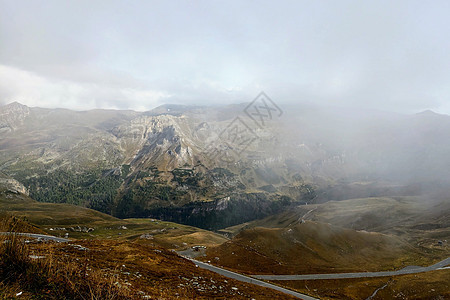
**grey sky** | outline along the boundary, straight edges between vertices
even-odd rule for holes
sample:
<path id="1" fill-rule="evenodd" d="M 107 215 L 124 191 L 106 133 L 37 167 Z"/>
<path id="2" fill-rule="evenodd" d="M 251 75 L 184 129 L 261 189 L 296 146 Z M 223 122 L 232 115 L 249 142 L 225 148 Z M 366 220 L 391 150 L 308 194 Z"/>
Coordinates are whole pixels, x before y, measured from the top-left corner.
<path id="1" fill-rule="evenodd" d="M 91 1 L 40 1 L 0 0 L 0 104 L 16 101 L 32 106 L 84 109 L 95 108 L 150 109 L 163 103 L 184 103 L 193 104 L 232 103 L 249 101 L 262 90 L 279 102 L 317 102 L 323 104 L 348 105 L 414 113 L 427 108 L 450 114 L 450 1 Z"/>

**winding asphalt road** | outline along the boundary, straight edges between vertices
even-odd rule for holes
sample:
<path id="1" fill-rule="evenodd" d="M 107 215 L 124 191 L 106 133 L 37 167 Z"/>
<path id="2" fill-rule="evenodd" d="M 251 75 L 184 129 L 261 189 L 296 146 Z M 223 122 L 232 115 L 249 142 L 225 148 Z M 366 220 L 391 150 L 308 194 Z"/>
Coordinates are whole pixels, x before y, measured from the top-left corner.
<path id="1" fill-rule="evenodd" d="M 209 270 L 230 278 L 249 283 L 255 284 L 260 286 L 269 288 L 286 293 L 304 300 L 316 300 L 318 299 L 305 295 L 286 289 L 280 287 L 275 285 L 246 276 L 213 266 L 190 258 L 185 256 L 182 256 L 194 262 L 198 266 L 204 269 L 208 269 Z M 59 242 L 68 242 L 68 239 L 51 236 L 47 235 L 27 233 L 18 233 L 4 232 L 0 232 L 0 235 L 9 235 L 14 234 L 22 236 L 25 236 L 42 240 L 49 240 Z"/>
<path id="2" fill-rule="evenodd" d="M 64 238 L 62 238 L 46 235 L 41 234 L 25 233 L 20 233 L 4 232 L 0 232 L 0 235 L 11 235 L 13 234 L 21 236 L 25 236 L 42 240 L 46 241 L 65 242 L 69 242 L 69 240 Z"/>
<path id="3" fill-rule="evenodd" d="M 240 281 L 253 284 L 264 287 L 269 288 L 291 295 L 301 299 L 308 300 L 318 300 L 310 296 L 306 295 L 287 289 L 256 279 L 251 277 L 240 274 L 207 264 L 185 256 L 182 256 L 193 262 L 201 268 L 209 270 L 224 276 L 230 278 Z"/>
<path id="4" fill-rule="evenodd" d="M 426 272 L 445 268 L 446 266 L 450 265 L 450 257 L 428 267 L 411 266 L 395 271 L 373 272 L 347 273 L 323 274 L 294 275 L 252 275 L 252 277 L 264 280 L 306 280 L 329 279 L 339 279 L 356 278 L 379 277 L 392 276 L 399 275 L 412 274 Z"/>
<path id="5" fill-rule="evenodd" d="M 323 274 L 293 275 L 257 275 L 247 276 L 230 271 L 205 263 L 186 256 L 182 256 L 194 263 L 201 268 L 209 270 L 229 278 L 256 285 L 269 288 L 306 300 L 317 300 L 316 298 L 296 292 L 260 280 L 301 280 L 334 279 L 380 277 L 402 275 L 419 273 L 442 269 L 448 269 L 450 264 L 450 257 L 447 258 L 433 265 L 427 267 L 411 266 L 395 271 L 371 272 L 347 273 Z M 47 235 L 27 233 L 13 233 L 18 235 L 30 237 L 43 240 L 49 240 L 59 242 L 68 242 L 68 239 L 51 236 Z M 0 235 L 9 235 L 14 234 L 9 232 L 0 232 Z"/>

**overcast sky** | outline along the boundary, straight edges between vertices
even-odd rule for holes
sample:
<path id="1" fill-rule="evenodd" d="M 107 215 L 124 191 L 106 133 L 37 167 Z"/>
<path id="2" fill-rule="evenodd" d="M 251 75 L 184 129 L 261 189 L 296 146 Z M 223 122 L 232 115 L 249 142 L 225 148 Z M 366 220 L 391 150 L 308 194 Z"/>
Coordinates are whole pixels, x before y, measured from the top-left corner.
<path id="1" fill-rule="evenodd" d="M 183 1 L 38 1 L 0 0 L 0 104 L 17 101 L 30 106 L 71 108 L 75 109 L 108 108 L 146 110 L 164 103 L 204 104 L 250 102 L 262 89 L 278 103 L 311 102 L 329 105 L 345 105 L 401 112 L 416 112 L 427 109 L 450 114 L 450 1 Z"/>

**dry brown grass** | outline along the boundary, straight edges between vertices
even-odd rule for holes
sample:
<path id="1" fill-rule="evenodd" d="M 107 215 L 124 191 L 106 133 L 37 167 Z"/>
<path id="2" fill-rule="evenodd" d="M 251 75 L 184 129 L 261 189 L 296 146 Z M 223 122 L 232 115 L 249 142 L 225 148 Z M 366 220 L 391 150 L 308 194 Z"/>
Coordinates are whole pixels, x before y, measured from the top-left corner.
<path id="1" fill-rule="evenodd" d="M 25 217 L 17 217 L 5 212 L 1 211 L 0 212 L 0 232 L 19 232 L 34 233 L 38 233 L 43 234 L 44 232 L 36 226 L 33 225 L 29 223 Z"/>
<path id="2" fill-rule="evenodd" d="M 63 257 L 57 257 L 53 255 L 53 245 L 48 245 L 37 253 L 46 255 L 38 259 L 32 259 L 29 255 L 34 254 L 25 237 L 13 234 L 13 232 L 29 232 L 30 225 L 20 219 L 13 217 L 4 217 L 0 223 L 0 231 L 11 232 L 12 234 L 0 236 L 0 273 L 1 297 L 6 299 L 14 296 L 18 290 L 35 296 L 50 299 L 130 299 L 131 293 L 126 289 L 121 289 L 115 285 L 115 278 L 106 276 L 98 270 L 87 270 L 87 264 L 82 262 L 75 263 Z"/>
<path id="3" fill-rule="evenodd" d="M 317 222 L 307 221 L 305 223 L 285 228 L 263 228 L 259 227 L 247 229 L 242 231 L 230 241 L 216 247 L 208 249 L 206 260 L 210 260 L 219 265 L 250 274 L 289 274 L 330 273 L 391 270 L 398 269 L 410 265 L 428 265 L 434 262 L 434 257 L 424 255 L 407 243 L 396 237 L 377 233 L 360 232 Z"/>
<path id="4" fill-rule="evenodd" d="M 55 255 L 68 255 L 73 259 L 87 259 L 89 268 L 102 270 L 106 273 L 113 273 L 117 275 L 116 279 L 122 285 L 128 286 L 131 290 L 141 292 L 141 295 L 146 295 L 153 299 L 252 299 L 294 299 L 287 295 L 268 289 L 236 281 L 197 267 L 191 262 L 166 249 L 127 241 L 97 240 L 83 240 L 76 243 L 89 249 L 89 251 L 80 251 L 72 246 L 63 244 L 55 246 Z"/>
<path id="5" fill-rule="evenodd" d="M 389 277 L 371 278 L 349 279 L 327 280 L 289 281 L 284 281 L 283 285 L 301 292 L 307 293 L 321 299 L 366 299 L 379 289 L 372 300 L 393 299 L 450 299 L 450 291 L 448 287 L 450 280 L 450 269 L 439 270 L 423 273 L 414 274 Z"/>
<path id="6" fill-rule="evenodd" d="M 236 281 L 197 267 L 191 262 L 166 249 L 128 241 L 100 240 L 80 240 L 69 243 L 36 242 L 25 243 L 24 237 L 16 235 L 2 236 L 0 252 L 0 299 L 13 299 L 17 293 L 22 292 L 21 298 L 30 299 L 140 299 L 146 297 L 153 299 L 294 299 L 294 297 L 269 289 Z M 44 258 L 30 258 L 30 254 Z M 10 219 L 1 224 L 12 224 Z"/>

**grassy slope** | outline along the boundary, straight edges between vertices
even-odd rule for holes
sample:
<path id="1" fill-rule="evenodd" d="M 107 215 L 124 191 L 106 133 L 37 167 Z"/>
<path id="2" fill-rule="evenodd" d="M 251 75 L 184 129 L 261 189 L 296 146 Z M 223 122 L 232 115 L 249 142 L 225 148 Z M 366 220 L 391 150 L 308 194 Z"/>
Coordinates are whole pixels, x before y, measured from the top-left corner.
<path id="1" fill-rule="evenodd" d="M 66 231 L 54 228 L 81 226 L 95 228 L 94 232 L 86 233 L 69 231 L 71 236 L 88 239 L 74 241 L 89 250 L 83 251 L 71 244 L 54 244 L 50 243 L 30 244 L 22 251 L 20 264 L 24 267 L 13 270 L 17 273 L 14 279 L 0 280 L 0 299 L 9 299 L 19 292 L 23 292 L 23 297 L 33 298 L 44 293 L 51 299 L 79 296 L 89 298 L 93 292 L 95 297 L 116 294 L 111 299 L 121 299 L 116 295 L 124 295 L 130 299 L 140 299 L 146 295 L 155 298 L 208 299 L 214 297 L 244 299 L 252 298 L 265 299 L 294 299 L 289 296 L 272 290 L 238 282 L 198 268 L 192 263 L 159 246 L 169 247 L 198 245 L 215 246 L 227 240 L 221 236 L 198 228 L 150 219 L 133 219 L 121 220 L 87 209 L 64 204 L 39 203 L 26 196 L 2 190 L 0 194 L 0 216 L 6 216 L 5 220 L 12 215 L 20 226 L 14 226 L 17 231 L 42 232 L 41 228 L 48 233 L 62 236 Z M 44 257 L 42 261 L 29 260 L 27 253 Z M 40 227 L 36 227 L 16 217 L 22 217 L 37 223 Z M 1 231 L 11 231 L 11 226 L 3 226 Z M 25 269 L 27 276 L 20 274 Z M 140 238 L 141 234 L 146 234 L 144 238 Z"/>
<path id="2" fill-rule="evenodd" d="M 200 245 L 211 246 L 220 244 L 226 241 L 224 237 L 215 233 L 197 228 L 173 223 L 150 219 L 131 219 L 121 220 L 93 210 L 81 207 L 65 204 L 42 203 L 35 201 L 27 196 L 1 190 L 0 193 L 0 212 L 7 212 L 8 214 L 20 217 L 24 217 L 32 223 L 38 225 L 40 229 L 49 234 L 59 236 L 63 236 L 68 232 L 70 238 L 101 238 L 125 240 L 132 240 L 137 239 L 140 243 L 158 245 L 169 248 L 180 249 L 189 247 L 195 245 Z M 82 228 L 93 228 L 93 232 L 89 232 L 76 231 L 79 225 Z M 142 234 L 146 234 L 145 238 L 140 238 Z"/>
<path id="3" fill-rule="evenodd" d="M 128 241 L 106 240 L 102 239 L 78 240 L 76 244 L 66 243 L 39 242 L 25 243 L 25 238 L 14 236 L 0 236 L 0 299 L 13 299 L 18 292 L 25 299 L 162 299 L 209 299 L 213 298 L 228 299 L 293 299 L 293 297 L 268 289 L 232 280 L 197 267 L 191 262 L 164 248 L 144 245 Z M 0 221 L 0 231 L 11 231 L 12 227 L 20 231 L 26 229 L 26 222 L 13 218 Z"/>
<path id="4" fill-rule="evenodd" d="M 43 226 L 66 225 L 83 225 L 107 222 L 116 222 L 118 219 L 102 213 L 89 209 L 77 206 L 66 204 L 42 203 L 34 200 L 27 196 L 10 192 L 4 190 L 0 190 L 0 209 L 14 215 L 26 217 L 31 223 Z"/>
<path id="5" fill-rule="evenodd" d="M 410 264 L 427 264 L 433 260 L 429 257 L 425 257 L 418 251 L 405 242 L 393 236 L 376 233 L 363 232 L 310 221 L 295 225 L 285 228 L 264 228 L 258 227 L 247 229 L 242 231 L 230 241 L 207 251 L 208 259 L 226 267 L 241 270 L 249 273 L 286 274 L 319 273 L 390 270 L 403 267 Z M 252 257 L 251 261 L 247 257 Z"/>
<path id="6" fill-rule="evenodd" d="M 422 196 L 418 197 L 381 197 L 352 199 L 341 201 L 332 201 L 322 204 L 299 207 L 296 211 L 277 220 L 285 219 L 284 222 L 292 222 L 305 215 L 308 211 L 314 210 L 306 216 L 306 219 L 329 223 L 339 226 L 353 229 L 389 233 L 404 237 L 411 240 L 419 240 L 425 238 L 439 238 L 439 236 L 450 236 L 450 201 L 447 199 L 434 199 L 430 196 Z"/>
<path id="7" fill-rule="evenodd" d="M 351 279 L 329 280 L 289 281 L 284 281 L 283 284 L 287 287 L 316 297 L 322 299 L 368 299 L 376 290 L 385 286 L 382 290 L 381 288 L 372 299 L 374 300 L 391 299 L 450 299 L 450 290 L 447 283 L 450 282 L 450 269 L 444 270 L 439 270 L 423 273 L 390 277 L 373 278 Z"/>
<path id="8" fill-rule="evenodd" d="M 39 224 L 38 232 L 42 229 L 53 235 L 62 235 L 69 231 L 70 237 L 83 238 L 99 238 L 119 241 L 85 241 L 91 245 L 107 245 L 104 243 L 124 243 L 130 246 L 129 241 L 135 241 L 132 247 L 154 247 L 161 246 L 178 249 L 195 245 L 205 245 L 209 247 L 207 259 L 224 266 L 253 273 L 298 273 L 335 272 L 384 268 L 389 269 L 409 264 L 426 264 L 435 254 L 421 258 L 406 243 L 389 236 L 351 230 L 314 222 L 300 223 L 299 218 L 312 209 L 315 209 L 304 218 L 337 223 L 341 226 L 384 229 L 396 222 L 395 233 L 399 232 L 406 236 L 412 232 L 421 232 L 413 228 L 414 224 L 426 224 L 426 218 L 411 220 L 420 211 L 411 199 L 376 198 L 347 200 L 338 202 L 329 202 L 329 206 L 321 205 L 302 206 L 296 211 L 292 211 L 228 229 L 231 233 L 236 233 L 244 227 L 248 228 L 230 242 L 214 247 L 226 241 L 222 236 L 196 228 L 173 223 L 147 219 L 130 219 L 122 220 L 91 210 L 65 204 L 39 203 L 25 196 L 7 192 L 3 190 L 0 193 L 0 210 L 18 216 L 24 216 L 29 220 Z M 320 295 L 327 298 L 337 296 L 341 298 L 357 299 L 361 295 L 370 294 L 378 287 L 384 284 L 384 280 L 372 279 L 370 280 L 352 280 L 293 282 L 282 283 L 306 293 Z M 420 298 L 445 293 L 444 283 L 448 278 L 448 270 L 444 270 L 416 276 L 412 275 L 395 277 L 393 282 L 379 294 L 389 296 L 407 292 L 408 283 L 413 280 Z M 65 230 L 48 230 L 57 227 L 70 227 L 78 225 L 95 228 L 93 232 L 88 233 Z M 446 217 L 441 214 L 446 211 L 446 203 L 435 204 L 440 210 L 433 222 L 440 222 L 445 225 Z M 445 227 L 433 228 L 432 234 L 445 233 Z M 382 215 L 385 221 L 380 227 L 374 220 Z M 410 219 L 406 226 L 402 227 L 401 220 Z M 262 225 L 269 228 L 253 228 Z M 388 247 L 388 255 L 382 253 Z M 436 209 L 427 212 L 436 214 Z M 219 262 L 213 259 L 220 256 Z M 143 238 L 139 238 L 142 234 L 146 234 Z M 121 229 L 123 225 L 128 229 Z"/>
<path id="9" fill-rule="evenodd" d="M 323 204 L 316 204 L 299 206 L 295 209 L 259 220 L 227 228 L 222 231 L 234 236 L 242 229 L 255 227 L 278 228 L 286 228 L 300 223 L 302 219 L 331 224 L 339 227 L 383 233 L 397 236 L 407 241 L 413 245 L 418 245 L 437 252 L 441 252 L 444 259 L 448 253 L 449 245 L 437 246 L 439 240 L 450 240 L 450 201 L 444 197 L 437 198 L 432 196 L 421 196 L 419 197 L 380 197 L 351 199 L 340 201 L 330 201 Z"/>
<path id="10" fill-rule="evenodd" d="M 449 201 L 444 197 L 424 196 L 420 197 L 386 197 L 351 199 L 304 206 L 259 220 L 227 228 L 223 231 L 234 237 L 227 247 L 221 246 L 208 250 L 209 255 L 208 259 L 231 268 L 248 270 L 250 274 L 256 270 L 269 273 L 286 272 L 298 267 L 301 273 L 307 273 L 319 267 L 317 271 L 334 272 L 339 270 L 330 268 L 335 264 L 340 265 L 348 259 L 347 265 L 361 269 L 400 268 L 405 265 L 427 265 L 447 257 L 449 253 L 450 227 Z M 319 280 L 274 282 L 323 299 L 365 299 L 373 294 L 375 290 L 388 283 L 386 287 L 378 291 L 374 299 L 443 299 L 450 298 L 448 286 L 450 269 L 424 273 L 391 277 L 363 279 Z M 305 224 L 310 224 L 314 222 L 329 223 L 333 225 L 322 224 L 318 227 L 327 226 L 344 239 L 322 239 L 323 235 L 314 235 L 313 240 L 305 243 L 314 231 L 312 227 L 302 233 L 303 239 L 296 238 L 317 253 L 310 252 L 306 247 L 296 247 L 297 253 L 290 252 L 294 247 L 288 243 L 289 239 L 283 237 L 283 232 L 302 225 L 302 219 L 307 220 Z M 360 235 L 370 238 L 364 244 L 356 243 L 356 248 L 351 247 L 349 252 L 335 251 L 354 243 Z M 328 261 L 320 259 L 320 255 L 334 259 L 328 270 L 321 269 Z M 330 243 L 328 251 L 323 252 L 325 248 L 321 248 L 321 241 Z M 365 232 L 366 230 L 389 234 L 389 236 Z M 286 253 L 293 255 L 289 261 L 282 255 Z M 244 259 L 252 252 L 252 260 Z M 444 241 L 444 245 L 437 245 L 438 240 Z M 219 261 L 213 260 L 215 256 L 220 257 Z M 389 254 L 381 253 L 384 248 Z M 390 240 L 395 246 L 388 246 Z M 345 237 L 345 232 L 353 237 Z M 375 242 L 380 239 L 386 243 Z M 366 251 L 360 246 L 367 246 Z M 415 249 L 405 244 L 413 245 Z"/>

